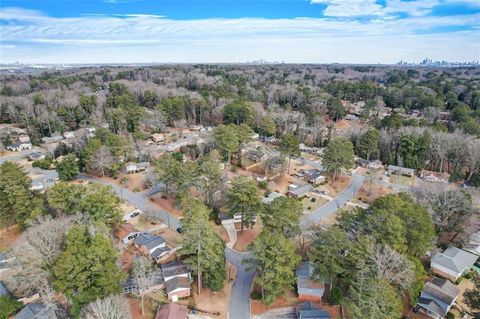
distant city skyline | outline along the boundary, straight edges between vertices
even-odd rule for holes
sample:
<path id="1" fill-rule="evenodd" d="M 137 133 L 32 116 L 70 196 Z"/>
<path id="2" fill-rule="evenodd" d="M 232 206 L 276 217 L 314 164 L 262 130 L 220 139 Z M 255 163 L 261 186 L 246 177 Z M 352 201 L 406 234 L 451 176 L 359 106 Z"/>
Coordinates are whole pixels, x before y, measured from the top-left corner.
<path id="1" fill-rule="evenodd" d="M 244 1 L 222 0 L 205 1 L 123 0 L 48 0 L 44 1 L 24 0 L 3 0 L 0 5 L 0 63 L 50 63 L 57 64 L 80 63 L 89 64 L 132 63 L 228 63 L 264 60 L 291 63 L 308 63 L 393 64 L 402 61 L 419 63 L 427 57 L 432 60 L 458 62 L 480 60 L 480 0 L 311 0 L 248 0 Z"/>

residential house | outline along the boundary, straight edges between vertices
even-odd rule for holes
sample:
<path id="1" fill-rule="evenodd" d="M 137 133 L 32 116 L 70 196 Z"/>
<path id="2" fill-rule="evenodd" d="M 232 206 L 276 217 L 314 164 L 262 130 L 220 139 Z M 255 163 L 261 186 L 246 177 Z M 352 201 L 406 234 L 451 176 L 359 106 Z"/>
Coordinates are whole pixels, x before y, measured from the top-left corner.
<path id="1" fill-rule="evenodd" d="M 166 263 L 161 265 L 162 273 L 165 281 L 168 281 L 176 277 L 188 278 L 191 283 L 191 272 L 186 265 L 181 262 L 177 261 L 173 261 L 173 262 Z"/>
<path id="2" fill-rule="evenodd" d="M 446 172 L 436 172 L 428 170 L 423 169 L 424 170 L 421 170 L 419 176 L 423 179 L 428 182 L 448 183 L 450 178 L 450 174 Z"/>
<path id="3" fill-rule="evenodd" d="M 55 143 L 59 142 L 63 140 L 63 136 L 59 135 L 53 135 L 55 136 L 47 137 L 42 137 L 41 139 L 44 144 L 48 144 Z"/>
<path id="4" fill-rule="evenodd" d="M 358 166 L 362 167 L 367 168 L 370 162 L 369 161 L 359 157 L 355 159 L 355 162 Z"/>
<path id="5" fill-rule="evenodd" d="M 165 281 L 163 277 L 162 271 L 160 269 L 156 268 L 151 272 L 152 280 L 149 282 L 151 286 L 146 289 L 146 292 L 154 292 L 159 291 L 163 289 L 165 285 Z M 138 285 L 137 281 L 133 276 L 129 276 L 122 286 L 122 292 L 125 294 L 129 293 L 136 292 L 140 289 Z"/>
<path id="6" fill-rule="evenodd" d="M 169 300 L 176 302 L 178 299 L 190 296 L 191 284 L 189 279 L 184 277 L 175 277 L 167 281 L 165 281 L 165 291 L 167 295 Z"/>
<path id="7" fill-rule="evenodd" d="M 45 159 L 45 154 L 44 154 L 40 152 L 32 152 L 32 153 L 28 155 L 28 159 L 32 161 L 42 160 Z"/>
<path id="8" fill-rule="evenodd" d="M 368 168 L 372 169 L 377 170 L 381 168 L 382 168 L 382 163 L 381 161 L 377 159 L 378 160 L 370 161 L 368 164 Z"/>
<path id="9" fill-rule="evenodd" d="M 250 160 L 256 163 L 260 162 L 266 159 L 266 154 L 260 150 L 256 149 L 248 149 L 243 152 L 245 157 Z"/>
<path id="10" fill-rule="evenodd" d="M 309 147 L 302 143 L 300 143 L 299 146 L 300 151 L 303 152 L 314 154 L 318 154 L 318 153 L 320 149 L 316 147 Z"/>
<path id="11" fill-rule="evenodd" d="M 145 171 L 150 165 L 150 163 L 148 162 L 144 162 L 136 163 L 130 162 L 126 164 L 125 168 L 125 172 L 128 173 L 134 173 L 142 171 Z"/>
<path id="12" fill-rule="evenodd" d="M 124 215 L 122 219 L 122 220 L 126 222 L 135 217 L 136 217 L 143 213 L 142 212 L 140 209 L 135 209 L 130 212 Z"/>
<path id="13" fill-rule="evenodd" d="M 187 315 L 188 309 L 186 305 L 179 304 L 175 303 L 168 303 L 170 304 L 165 304 L 160 306 L 157 311 L 155 318 L 156 319 L 187 319 Z"/>
<path id="14" fill-rule="evenodd" d="M 439 252 L 435 253 L 431 260 L 431 266 L 432 272 L 450 280 L 454 282 L 464 274 L 472 268 L 478 257 L 475 255 L 461 249 L 451 246 L 441 253 Z"/>
<path id="15" fill-rule="evenodd" d="M 297 267 L 296 272 L 297 288 L 298 298 L 303 300 L 316 301 L 320 301 L 323 296 L 325 290 L 325 286 L 323 282 L 319 280 L 319 278 L 314 276 L 314 268 L 310 262 L 306 261 L 301 263 Z"/>
<path id="16" fill-rule="evenodd" d="M 299 186 L 295 185 L 291 185 L 297 187 L 290 187 L 290 185 L 289 184 L 288 196 L 295 198 L 302 198 L 306 196 L 314 189 L 312 185 L 308 184 Z"/>
<path id="17" fill-rule="evenodd" d="M 421 292 L 420 297 L 417 303 L 417 309 L 428 316 L 435 319 L 441 319 L 445 317 L 456 300 L 461 290 L 455 285 L 446 279 L 434 278 L 430 281 L 426 282 Z"/>
<path id="18" fill-rule="evenodd" d="M 151 140 L 155 143 L 159 143 L 165 141 L 165 135 L 160 133 L 156 133 L 152 134 L 150 138 L 151 138 Z"/>
<path id="19" fill-rule="evenodd" d="M 408 176 L 412 177 L 414 174 L 415 170 L 410 168 L 401 167 L 399 166 L 389 165 L 387 169 L 388 173 L 391 174 L 395 174 Z"/>
<path id="20" fill-rule="evenodd" d="M 8 146 L 7 147 L 8 150 L 12 151 L 16 151 L 16 152 L 25 150 L 29 150 L 32 148 L 32 144 L 29 142 L 21 142 L 19 143 L 15 143 Z"/>
<path id="21" fill-rule="evenodd" d="M 19 312 L 13 317 L 16 319 L 55 319 L 57 318 L 53 309 L 49 307 L 42 302 L 36 302 L 27 305 Z"/>
<path id="22" fill-rule="evenodd" d="M 75 137 L 75 133 L 71 131 L 67 131 L 63 133 L 63 137 L 66 139 L 74 139 Z"/>
<path id="23" fill-rule="evenodd" d="M 260 140 L 263 142 L 267 144 L 271 144 L 275 142 L 276 140 L 274 136 L 262 136 L 261 135 Z"/>
<path id="24" fill-rule="evenodd" d="M 18 141 L 21 143 L 30 143 L 30 138 L 29 136 L 24 134 L 20 134 L 18 137 Z"/>
<path id="25" fill-rule="evenodd" d="M 148 255 L 153 259 L 157 261 L 167 254 L 170 250 L 165 241 L 162 237 L 153 235 L 153 234 L 143 232 L 138 234 L 133 243 L 135 247 L 137 247 L 144 255 Z"/>
<path id="26" fill-rule="evenodd" d="M 129 224 L 121 224 L 117 229 L 115 233 L 115 236 L 125 244 L 127 244 L 133 241 L 140 233 L 133 225 Z"/>
<path id="27" fill-rule="evenodd" d="M 326 177 L 323 175 L 322 174 L 320 170 L 316 169 L 307 169 L 309 170 L 304 170 L 303 174 L 304 180 L 314 185 L 317 185 L 322 183 L 326 181 Z"/>
<path id="28" fill-rule="evenodd" d="M 272 191 L 274 192 L 270 192 L 267 197 L 262 198 L 262 203 L 266 204 L 270 204 L 272 202 L 277 198 L 286 196 L 280 193 L 276 192 Z"/>
<path id="29" fill-rule="evenodd" d="M 299 306 L 296 310 L 297 318 L 300 319 L 330 319 L 331 317 L 329 313 L 321 308 L 314 305 L 313 303 L 309 302 L 305 302 Z"/>

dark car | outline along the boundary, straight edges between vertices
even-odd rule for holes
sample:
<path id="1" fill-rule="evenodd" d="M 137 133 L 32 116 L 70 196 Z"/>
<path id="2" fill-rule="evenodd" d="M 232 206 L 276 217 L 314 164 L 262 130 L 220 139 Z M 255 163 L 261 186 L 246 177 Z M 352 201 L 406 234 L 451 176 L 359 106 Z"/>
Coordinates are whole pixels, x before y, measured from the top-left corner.
<path id="1" fill-rule="evenodd" d="M 180 234 L 183 232 L 183 231 L 181 227 L 179 227 L 175 230 Z"/>

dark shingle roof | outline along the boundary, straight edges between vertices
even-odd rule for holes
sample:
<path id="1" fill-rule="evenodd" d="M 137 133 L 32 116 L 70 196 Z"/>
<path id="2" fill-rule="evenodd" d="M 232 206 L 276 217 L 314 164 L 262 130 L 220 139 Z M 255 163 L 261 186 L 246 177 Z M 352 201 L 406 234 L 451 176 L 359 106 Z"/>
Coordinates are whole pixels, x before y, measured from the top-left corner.
<path id="1" fill-rule="evenodd" d="M 10 293 L 4 284 L 0 281 L 0 296 L 9 296 L 10 294 Z"/>
<path id="2" fill-rule="evenodd" d="M 177 261 L 166 263 L 161 266 L 163 275 L 165 277 L 169 277 L 176 276 L 188 273 L 190 272 L 188 268 L 185 264 L 182 263 Z"/>
<path id="3" fill-rule="evenodd" d="M 165 241 L 162 237 L 153 235 L 154 234 L 146 233 L 140 233 L 136 238 L 134 241 L 134 244 L 147 247 L 147 249 L 151 249 L 165 243 Z"/>
<path id="4" fill-rule="evenodd" d="M 190 288 L 190 282 L 188 278 L 180 277 L 175 277 L 165 282 L 165 286 L 166 292 L 167 294 L 179 288 Z"/>

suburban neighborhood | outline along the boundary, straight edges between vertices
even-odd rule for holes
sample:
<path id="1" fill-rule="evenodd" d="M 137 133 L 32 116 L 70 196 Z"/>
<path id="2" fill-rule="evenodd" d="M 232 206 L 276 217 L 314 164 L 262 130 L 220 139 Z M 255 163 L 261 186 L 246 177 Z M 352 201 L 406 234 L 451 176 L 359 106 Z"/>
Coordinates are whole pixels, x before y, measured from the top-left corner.
<path id="1" fill-rule="evenodd" d="M 435 79 L 446 76 L 445 70 L 419 68 L 413 71 L 378 67 L 363 72 L 349 68 L 354 82 L 338 82 L 326 77 L 314 85 L 304 79 L 331 72 L 330 66 L 273 66 L 269 69 L 254 67 L 197 66 L 142 68 L 71 69 L 42 80 L 46 75 L 27 75 L 44 85 L 36 88 L 24 73 L 2 75 L 2 92 L 8 87 L 13 93 L 0 95 L 0 273 L 0 318 L 30 319 L 77 318 L 215 319 L 320 318 L 386 319 L 391 318 L 478 318 L 480 311 L 480 131 L 462 127 L 468 116 L 478 125 L 474 112 L 458 116 L 458 108 L 476 108 L 452 90 L 455 101 L 439 116 L 432 117 L 432 106 L 423 106 L 426 98 L 412 102 L 392 102 L 390 88 L 416 89 L 420 85 L 434 87 Z M 234 91 L 214 101 L 214 97 L 227 85 L 235 88 L 231 78 L 245 79 L 249 89 L 254 90 L 252 74 L 278 87 L 265 103 Z M 287 94 L 284 82 L 307 81 L 290 94 L 299 96 L 308 86 L 309 101 L 302 104 Z M 479 81 L 459 74 L 447 82 L 465 89 L 464 83 L 478 94 Z M 181 81 L 171 84 L 165 70 L 192 81 L 216 80 L 209 85 L 191 87 Z M 55 103 L 57 119 L 33 120 L 37 108 L 48 112 Z M 82 92 L 67 100 L 53 93 L 53 82 L 67 95 L 82 86 Z M 27 123 L 19 109 L 26 100 L 34 108 Z M 97 88 L 88 87 L 86 76 L 92 74 Z M 155 81 L 139 80 L 148 69 Z M 364 80 L 371 71 L 381 79 Z M 32 86 L 27 90 L 20 89 L 20 83 Z M 77 84 L 61 84 L 68 78 Z M 406 81 L 410 75 L 420 83 Z M 478 69 L 465 68 L 466 75 Z M 283 81 L 274 79 L 289 73 Z"/>

